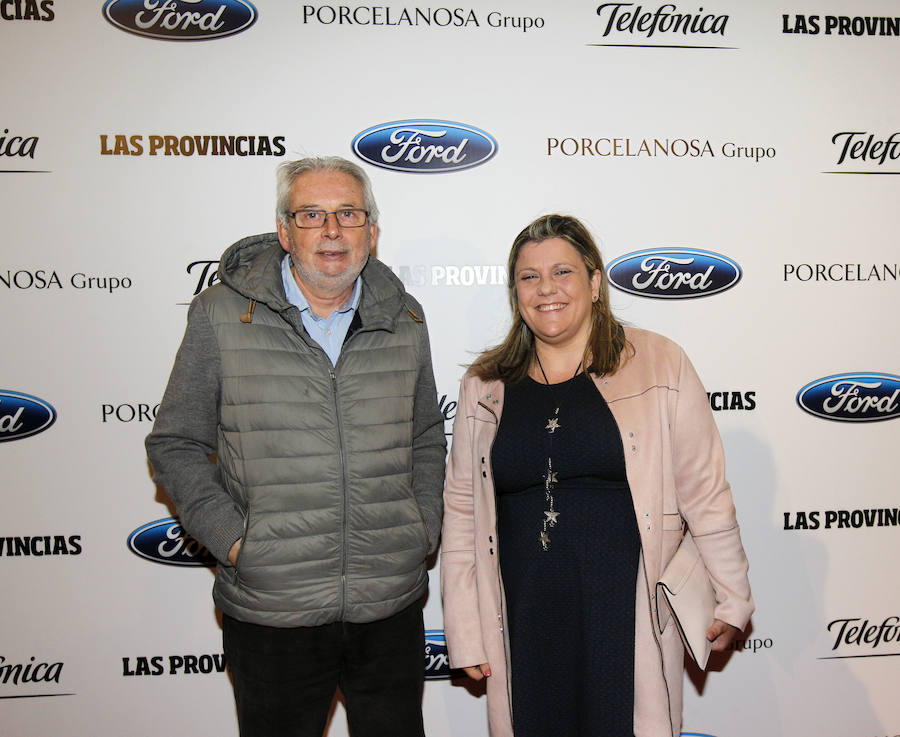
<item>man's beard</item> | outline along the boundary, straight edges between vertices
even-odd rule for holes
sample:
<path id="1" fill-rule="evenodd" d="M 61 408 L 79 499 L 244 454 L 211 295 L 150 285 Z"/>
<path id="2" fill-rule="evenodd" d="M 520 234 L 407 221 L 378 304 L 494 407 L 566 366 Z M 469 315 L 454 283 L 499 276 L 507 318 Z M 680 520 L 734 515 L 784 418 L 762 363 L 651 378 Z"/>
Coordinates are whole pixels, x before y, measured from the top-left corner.
<path id="1" fill-rule="evenodd" d="M 368 254 L 359 264 L 357 269 L 356 264 L 351 264 L 343 271 L 337 274 L 328 274 L 317 270 L 311 271 L 306 269 L 299 258 L 295 255 L 292 248 L 291 255 L 291 262 L 301 282 L 308 285 L 316 291 L 329 294 L 338 294 L 351 288 L 367 262 Z"/>

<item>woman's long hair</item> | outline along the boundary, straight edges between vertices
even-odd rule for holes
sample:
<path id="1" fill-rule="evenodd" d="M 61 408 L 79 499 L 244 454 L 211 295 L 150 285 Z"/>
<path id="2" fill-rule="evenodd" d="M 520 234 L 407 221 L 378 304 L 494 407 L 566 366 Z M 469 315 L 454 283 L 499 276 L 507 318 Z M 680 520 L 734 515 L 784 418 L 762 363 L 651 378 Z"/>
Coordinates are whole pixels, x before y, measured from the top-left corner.
<path id="1" fill-rule="evenodd" d="M 627 351 L 634 351 L 626 339 L 623 326 L 612 314 L 603 260 L 596 244 L 585 226 L 575 217 L 554 214 L 549 214 L 536 219 L 522 230 L 514 240 L 508 259 L 507 270 L 509 297 L 513 316 L 512 327 L 501 344 L 481 354 L 469 369 L 482 380 L 500 380 L 510 385 L 525 379 L 535 359 L 535 341 L 533 333 L 524 320 L 519 309 L 514 271 L 522 247 L 528 243 L 539 242 L 552 238 L 560 238 L 571 244 L 581 257 L 589 276 L 597 270 L 602 274 L 598 300 L 592 303 L 590 333 L 583 362 L 590 373 L 612 375 L 628 358 Z"/>

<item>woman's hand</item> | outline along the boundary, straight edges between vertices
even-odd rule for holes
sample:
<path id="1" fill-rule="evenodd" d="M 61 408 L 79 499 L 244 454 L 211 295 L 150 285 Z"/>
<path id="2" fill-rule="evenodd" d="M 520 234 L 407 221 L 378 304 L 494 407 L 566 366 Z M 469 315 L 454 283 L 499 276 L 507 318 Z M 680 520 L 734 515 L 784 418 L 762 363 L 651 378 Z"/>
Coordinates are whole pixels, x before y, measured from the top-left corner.
<path id="1" fill-rule="evenodd" d="M 492 676 L 489 664 L 485 663 L 478 666 L 463 667 L 463 669 L 466 674 L 475 681 L 479 681 L 486 677 Z"/>
<path id="2" fill-rule="evenodd" d="M 740 630 L 737 628 L 718 619 L 716 619 L 713 624 L 706 632 L 707 639 L 712 643 L 711 647 L 712 651 L 718 652 L 722 652 L 726 650 Z"/>

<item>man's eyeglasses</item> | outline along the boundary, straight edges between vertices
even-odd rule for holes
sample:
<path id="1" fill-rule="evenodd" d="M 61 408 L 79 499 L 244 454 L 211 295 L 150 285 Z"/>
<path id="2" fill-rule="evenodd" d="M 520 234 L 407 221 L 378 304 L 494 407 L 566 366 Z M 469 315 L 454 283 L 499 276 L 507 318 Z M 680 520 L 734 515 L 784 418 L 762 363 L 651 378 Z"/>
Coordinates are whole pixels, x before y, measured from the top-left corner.
<path id="1" fill-rule="evenodd" d="M 365 226 L 369 214 L 367 210 L 356 208 L 345 208 L 337 211 L 328 211 L 317 209 L 304 209 L 286 213 L 294 219 L 297 227 L 303 229 L 314 229 L 321 228 L 325 225 L 328 215 L 333 215 L 339 225 L 343 228 L 353 228 Z"/>

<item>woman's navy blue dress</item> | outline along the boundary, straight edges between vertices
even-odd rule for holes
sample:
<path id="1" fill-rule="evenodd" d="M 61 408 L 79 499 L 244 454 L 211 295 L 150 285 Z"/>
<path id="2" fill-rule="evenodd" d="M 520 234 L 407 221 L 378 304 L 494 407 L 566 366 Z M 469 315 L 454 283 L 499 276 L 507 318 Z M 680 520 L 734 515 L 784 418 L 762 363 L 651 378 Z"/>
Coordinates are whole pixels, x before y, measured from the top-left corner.
<path id="1" fill-rule="evenodd" d="M 633 737 L 634 611 L 640 545 L 619 430 L 607 404 L 588 375 L 581 373 L 571 380 L 549 386 L 528 379 L 505 388 L 503 412 L 491 456 L 497 498 L 499 558 L 506 598 L 510 650 L 513 726 L 516 737 Z M 556 526 L 546 528 L 550 541 L 545 551 L 539 539 L 547 505 L 544 481 L 549 456 L 557 476 L 553 495 L 558 516 Z M 559 429 L 550 434 L 545 426 L 558 406 Z"/>

